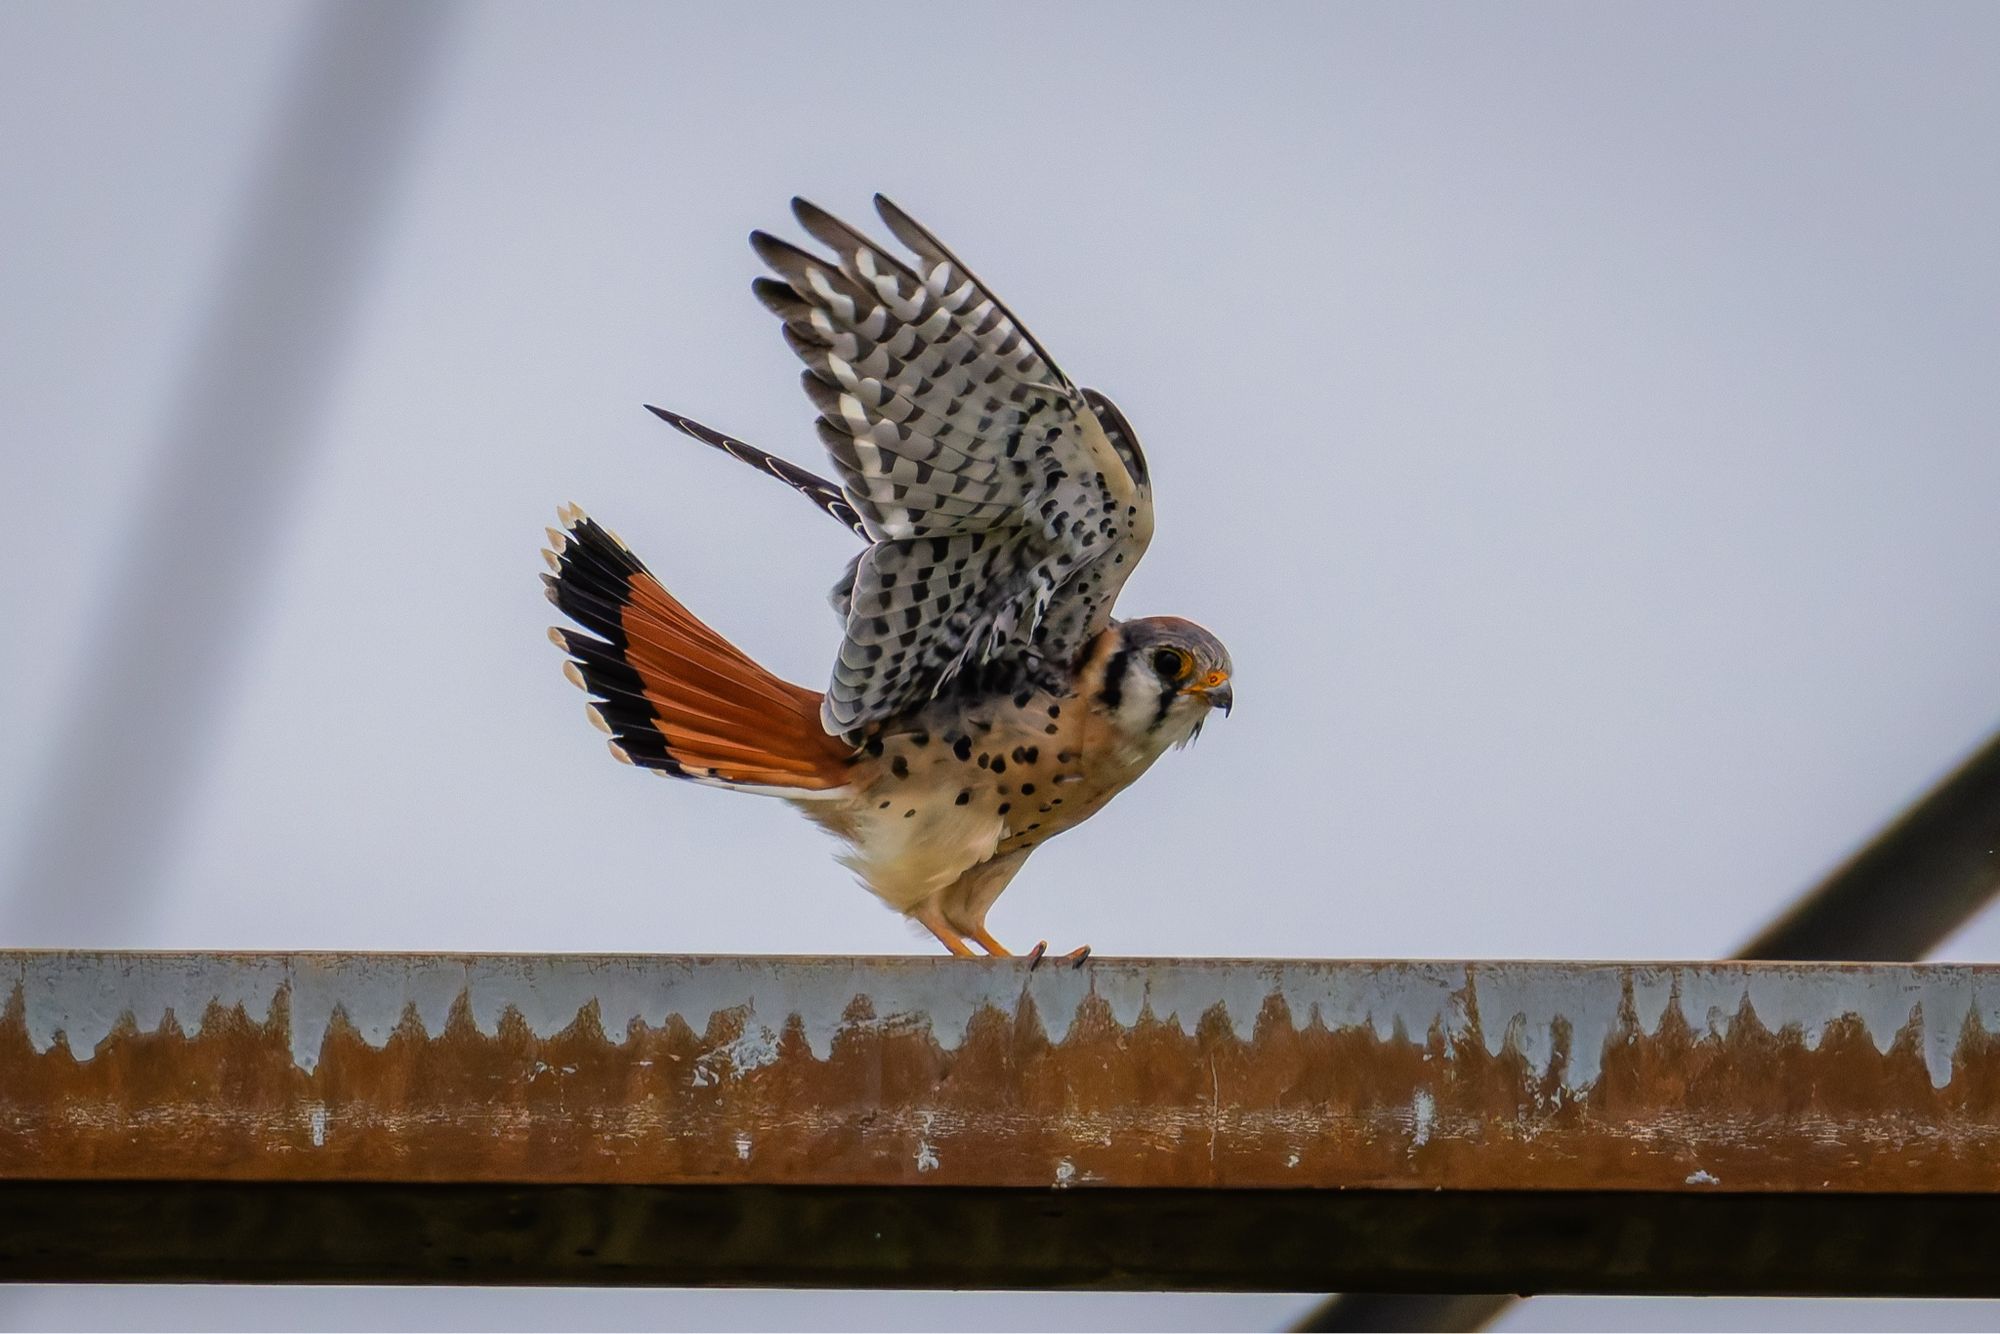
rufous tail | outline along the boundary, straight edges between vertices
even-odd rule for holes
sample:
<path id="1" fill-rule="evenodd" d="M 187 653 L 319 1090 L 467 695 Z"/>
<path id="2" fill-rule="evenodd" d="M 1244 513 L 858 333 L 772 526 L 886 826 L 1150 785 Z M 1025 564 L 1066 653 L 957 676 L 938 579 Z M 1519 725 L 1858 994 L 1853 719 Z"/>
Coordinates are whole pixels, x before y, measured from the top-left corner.
<path id="1" fill-rule="evenodd" d="M 609 735 L 611 752 L 621 761 L 701 783 L 802 798 L 831 793 L 845 785 L 854 748 L 826 733 L 820 722 L 821 694 L 779 679 L 705 625 L 669 594 L 619 538 L 571 505 L 559 511 L 565 527 L 549 530 L 546 584 L 550 601 L 587 631 L 551 628 L 550 638 L 571 657 L 564 674 L 591 695 L 590 720 Z"/>

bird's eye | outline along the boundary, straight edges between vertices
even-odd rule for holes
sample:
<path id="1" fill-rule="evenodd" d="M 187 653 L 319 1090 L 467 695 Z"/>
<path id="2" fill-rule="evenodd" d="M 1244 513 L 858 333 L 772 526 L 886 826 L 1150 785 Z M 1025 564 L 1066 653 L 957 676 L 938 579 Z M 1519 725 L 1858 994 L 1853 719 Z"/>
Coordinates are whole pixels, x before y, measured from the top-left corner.
<path id="1" fill-rule="evenodd" d="M 1186 676 L 1191 668 L 1191 663 L 1187 654 L 1178 649 L 1164 648 L 1155 652 L 1153 659 L 1153 665 L 1160 676 L 1168 680 L 1178 680 Z"/>

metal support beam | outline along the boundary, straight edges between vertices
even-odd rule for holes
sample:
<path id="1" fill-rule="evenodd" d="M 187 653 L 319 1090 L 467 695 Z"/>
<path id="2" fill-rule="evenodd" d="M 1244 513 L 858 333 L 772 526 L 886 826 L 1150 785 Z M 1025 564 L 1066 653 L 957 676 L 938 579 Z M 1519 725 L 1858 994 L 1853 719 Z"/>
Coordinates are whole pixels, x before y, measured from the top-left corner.
<path id="1" fill-rule="evenodd" d="M 2000 737 L 1995 735 L 1873 839 L 1741 948 L 1734 957 L 1749 960 L 1828 959 L 1914 961 L 1926 956 L 1988 904 L 2000 888 Z M 1333 1295 L 1303 1316 L 1295 1331 L 1475 1331 L 1486 1327 L 1517 1299 L 1507 1293 L 1410 1294 L 1355 1291 Z"/>
<path id="2" fill-rule="evenodd" d="M 106 921 L 125 925 L 158 897 L 151 892 L 204 771 L 266 583 L 273 569 L 367 290 L 368 274 L 418 136 L 425 90 L 445 51 L 457 7 L 437 0 L 323 0 L 308 11 L 300 47 L 257 159 L 204 316 L 190 339 L 189 361 L 148 466 L 150 473 L 76 663 L 43 786 L 25 823 L 23 847 L 0 881 L 11 940 L 73 940 Z M 111 700 L 148 701 L 147 707 L 106 708 Z"/>
<path id="3" fill-rule="evenodd" d="M 2000 1222 L 2000 967 L 1101 960 L 1077 970 L 1000 960 L 15 953 L 0 955 L 0 1278 L 642 1282 L 1468 1290 L 2000 1293 L 1983 1238 Z"/>
<path id="4" fill-rule="evenodd" d="M 591 1186 L 289 1182 L 120 1183 L 0 1183 L 0 1280 L 710 1286 L 786 1285 L 825 1288 L 1216 1290 L 1296 1291 L 1331 1284 L 1417 1290 L 1516 1283 L 1546 1292 L 1990 1296 L 2000 1290 L 1990 1243 L 2000 1225 L 2000 1195 L 1855 1195 L 1093 1188 L 1060 1192 L 971 1187 Z"/>
<path id="5" fill-rule="evenodd" d="M 1827 959 L 1913 961 L 1927 955 L 1986 906 L 2000 890 L 2000 735 L 1996 735 L 1896 820 L 1737 952 L 1737 958 L 1764 960 Z"/>

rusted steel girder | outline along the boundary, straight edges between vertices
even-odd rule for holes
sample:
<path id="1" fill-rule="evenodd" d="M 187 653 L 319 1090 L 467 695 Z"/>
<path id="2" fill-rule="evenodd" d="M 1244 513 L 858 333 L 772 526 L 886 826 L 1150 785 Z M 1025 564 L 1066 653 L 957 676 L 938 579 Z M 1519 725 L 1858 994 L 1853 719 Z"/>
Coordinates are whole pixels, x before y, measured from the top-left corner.
<path id="1" fill-rule="evenodd" d="M 2000 735 L 1995 735 L 1733 956 L 1745 960 L 1833 959 L 1912 963 L 1926 956 L 1994 899 L 2000 882 Z M 1354 1292 L 1333 1295 L 1294 1325 L 1295 1331 L 1471 1331 L 1485 1328 L 1516 1299 L 1511 1295 L 1462 1293 L 1449 1296 Z"/>
<path id="2" fill-rule="evenodd" d="M 1989 1242 L 2000 1226 L 2000 967 L 1962 966 L 1093 960 L 1082 969 L 960 960 L 0 953 L 0 1277 L 243 1277 L 620 1281 L 1293 1286 L 1967 1293 L 2000 1291 Z M 1310 1246 L 1270 1241 L 1272 1219 L 1319 1230 Z M 708 1259 L 686 1249 L 707 1225 L 730 1243 Z M 1675 1228 L 1719 1228 L 1698 1246 Z"/>

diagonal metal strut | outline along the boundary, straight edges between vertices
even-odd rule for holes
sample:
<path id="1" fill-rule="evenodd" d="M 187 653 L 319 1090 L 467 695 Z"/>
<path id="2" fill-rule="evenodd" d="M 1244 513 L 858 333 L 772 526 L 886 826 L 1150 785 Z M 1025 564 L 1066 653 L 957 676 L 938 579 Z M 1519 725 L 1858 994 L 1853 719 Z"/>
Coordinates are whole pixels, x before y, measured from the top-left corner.
<path id="1" fill-rule="evenodd" d="M 1830 875 L 1738 951 L 1736 958 L 1751 960 L 1843 959 L 1892 961 L 1921 959 L 1988 904 L 2000 885 L 2000 736 L 1996 736 Z M 1338 1293 L 1305 1315 L 1293 1328 L 1299 1331 L 1472 1331 L 1484 1328 L 1518 1299 L 1508 1293 Z"/>

